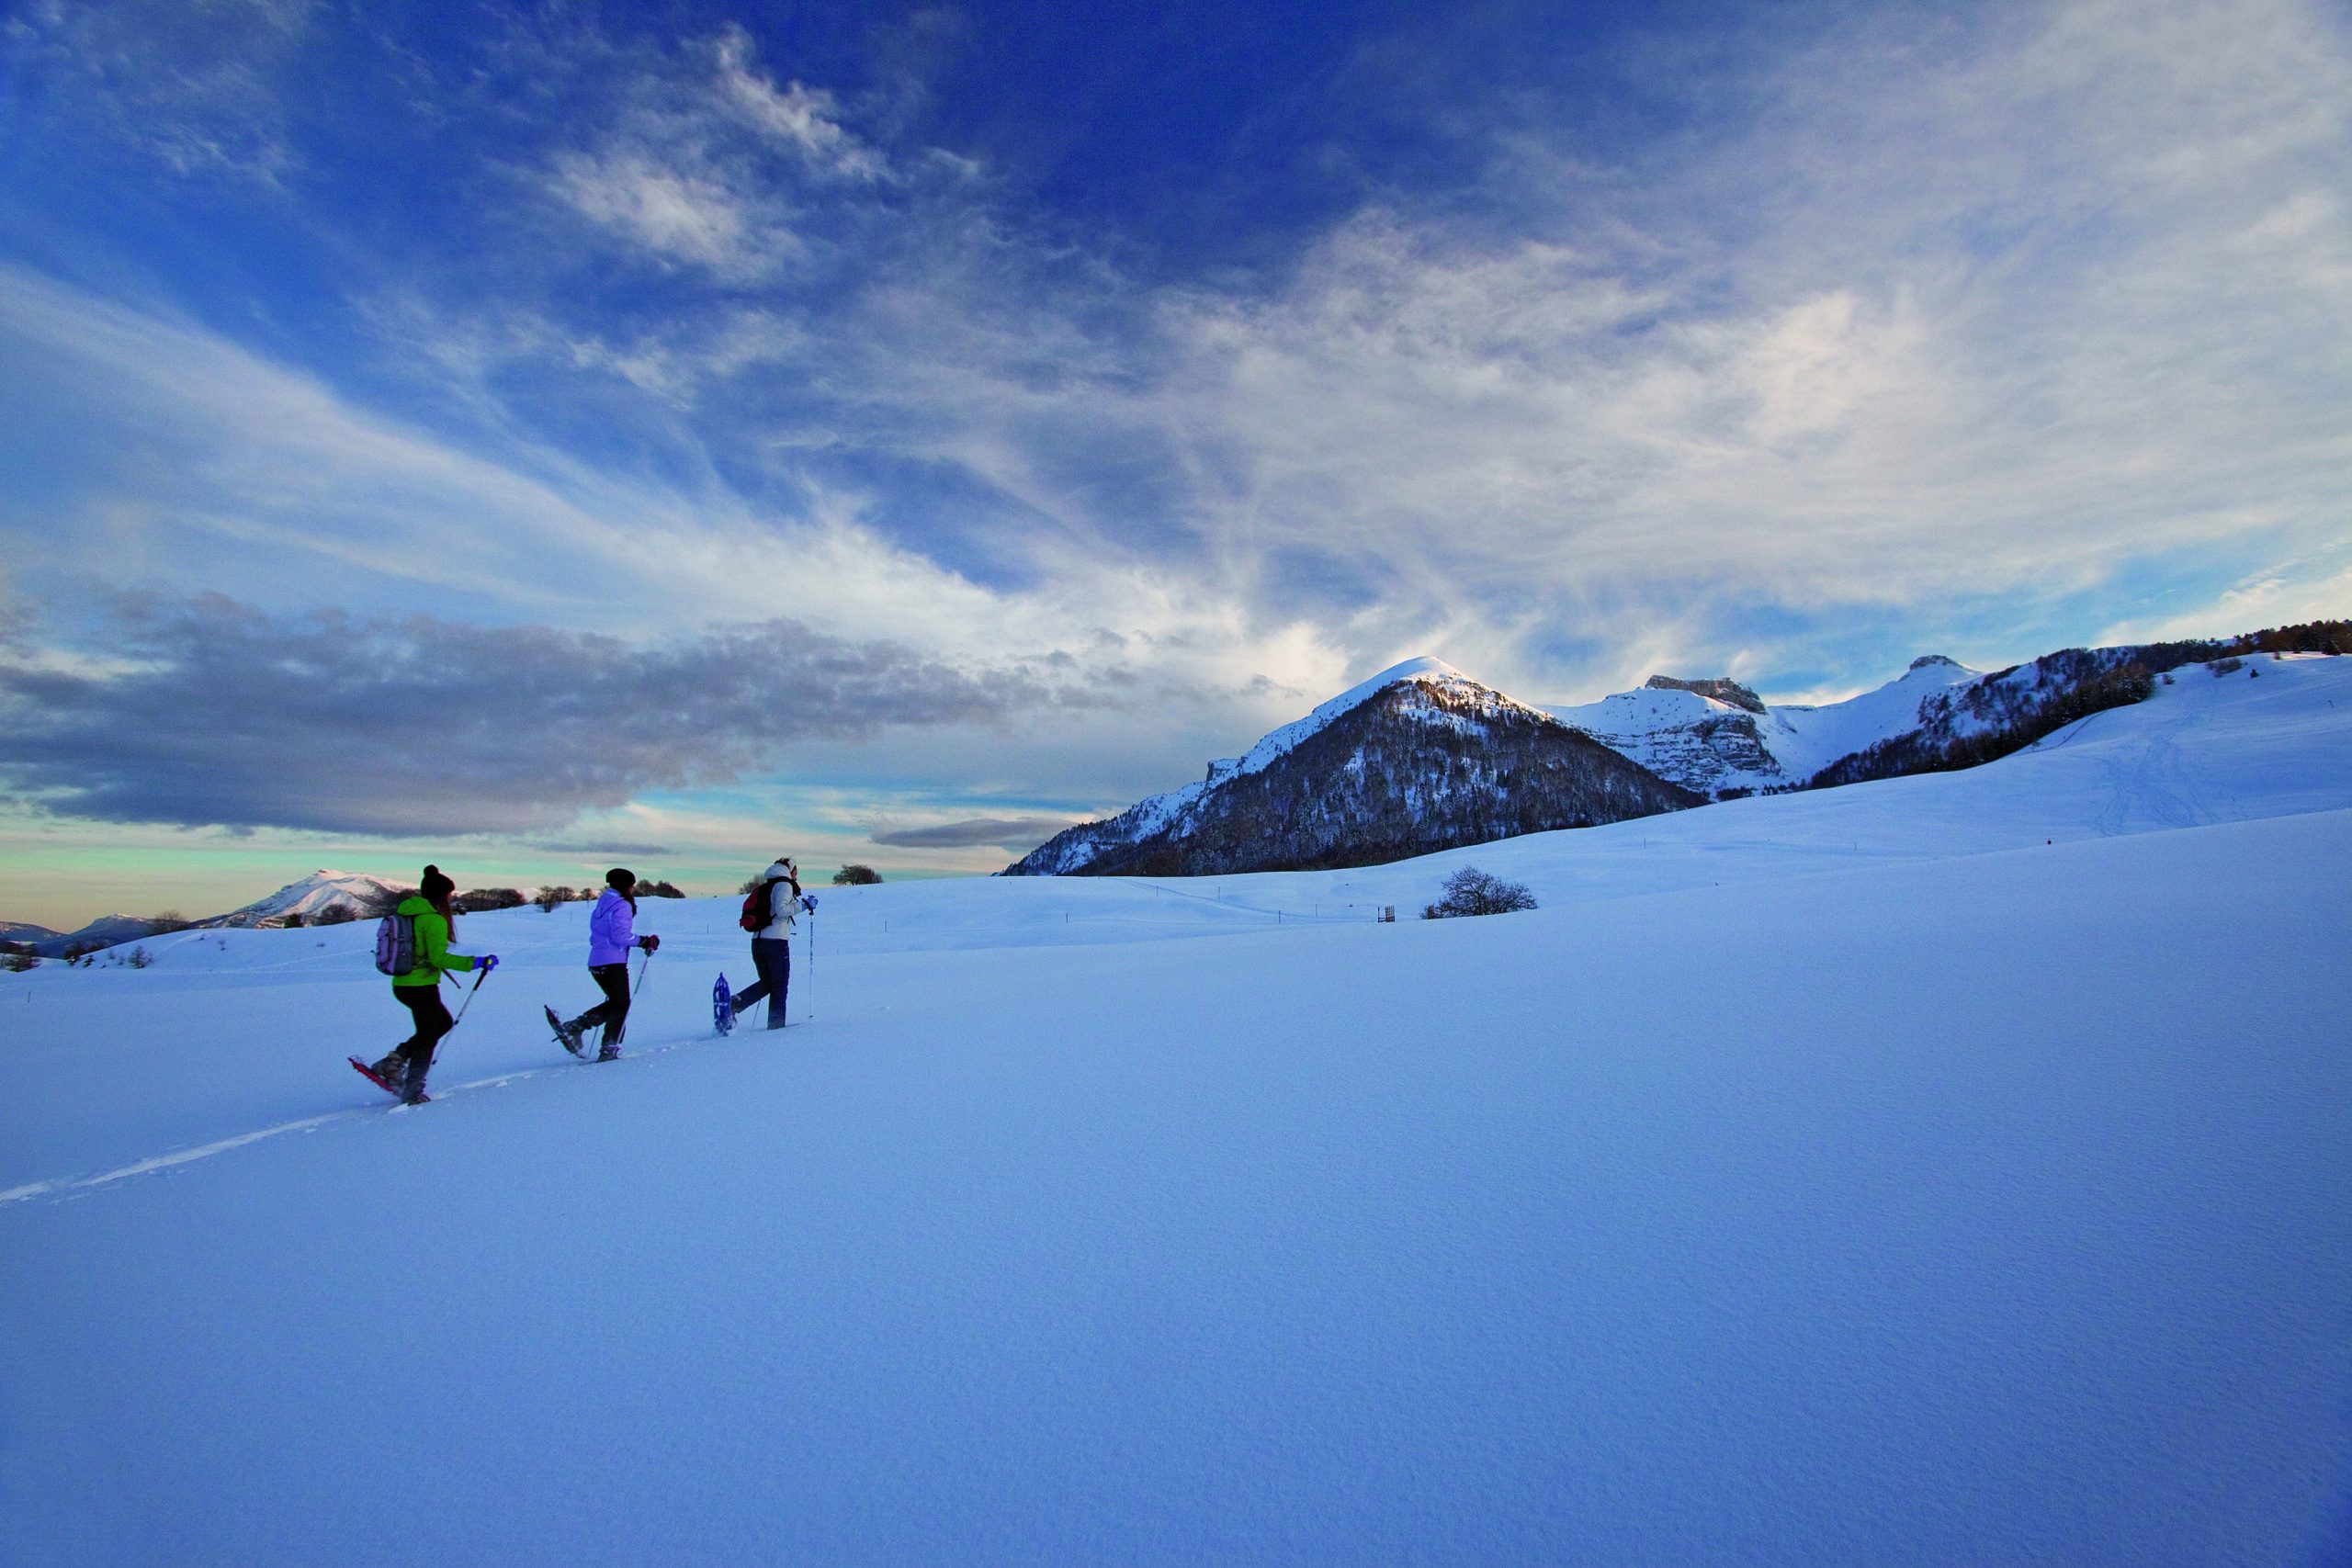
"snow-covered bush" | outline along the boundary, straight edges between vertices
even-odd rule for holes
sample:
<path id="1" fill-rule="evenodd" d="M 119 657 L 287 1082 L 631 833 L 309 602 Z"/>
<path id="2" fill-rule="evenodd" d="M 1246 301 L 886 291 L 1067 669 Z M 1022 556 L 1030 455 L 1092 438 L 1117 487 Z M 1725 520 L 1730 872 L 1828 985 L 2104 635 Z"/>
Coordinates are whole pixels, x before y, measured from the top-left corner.
<path id="1" fill-rule="evenodd" d="M 1537 901 L 1526 885 L 1507 882 L 1472 867 L 1464 866 L 1447 878 L 1441 899 L 1424 908 L 1422 919 L 1436 919 L 1496 914 L 1537 908 Z"/>

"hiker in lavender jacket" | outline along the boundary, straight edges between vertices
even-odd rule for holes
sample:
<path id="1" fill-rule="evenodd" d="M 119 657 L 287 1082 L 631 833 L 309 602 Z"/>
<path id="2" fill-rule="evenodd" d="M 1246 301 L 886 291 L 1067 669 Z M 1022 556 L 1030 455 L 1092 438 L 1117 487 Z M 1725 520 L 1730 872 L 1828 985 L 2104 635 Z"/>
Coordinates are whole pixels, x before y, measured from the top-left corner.
<path id="1" fill-rule="evenodd" d="M 596 1060 L 608 1061 L 618 1057 L 630 1000 L 628 962 L 632 948 L 641 948 L 650 953 L 658 950 L 660 940 L 656 935 L 637 936 L 632 926 L 636 911 L 635 875 L 624 867 L 607 872 L 605 887 L 590 917 L 590 970 L 606 1000 L 568 1022 L 560 1019 L 550 1006 L 545 1010 L 560 1043 L 575 1055 L 584 1055 L 582 1037 L 586 1029 L 601 1024 L 604 1030 Z"/>

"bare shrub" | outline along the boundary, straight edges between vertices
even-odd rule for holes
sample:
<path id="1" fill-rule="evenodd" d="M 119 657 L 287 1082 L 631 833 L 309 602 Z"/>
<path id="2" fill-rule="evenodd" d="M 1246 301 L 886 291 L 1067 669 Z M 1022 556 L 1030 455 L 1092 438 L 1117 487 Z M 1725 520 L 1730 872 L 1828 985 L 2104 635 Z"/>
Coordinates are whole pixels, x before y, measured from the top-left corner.
<path id="1" fill-rule="evenodd" d="M 1466 865 L 1447 877 L 1441 899 L 1424 908 L 1422 919 L 1435 919 L 1488 915 L 1536 908 L 1537 900 L 1526 886 L 1508 882 Z"/>
<path id="2" fill-rule="evenodd" d="M 856 886 L 879 885 L 883 880 L 879 874 L 865 864 L 852 863 L 843 866 L 831 878 L 834 886 Z"/>

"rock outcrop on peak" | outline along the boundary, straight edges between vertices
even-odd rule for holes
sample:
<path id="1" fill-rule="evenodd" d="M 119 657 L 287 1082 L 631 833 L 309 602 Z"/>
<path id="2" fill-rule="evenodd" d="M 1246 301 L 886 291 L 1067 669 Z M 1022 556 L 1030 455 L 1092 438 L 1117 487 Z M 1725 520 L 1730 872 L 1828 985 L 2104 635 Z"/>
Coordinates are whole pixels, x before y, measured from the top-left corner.
<path id="1" fill-rule="evenodd" d="M 1753 690 L 1727 678 L 1685 680 L 1661 674 L 1652 674 L 1645 683 L 1645 689 L 1684 691 L 1755 714 L 1767 712 L 1763 700 Z"/>

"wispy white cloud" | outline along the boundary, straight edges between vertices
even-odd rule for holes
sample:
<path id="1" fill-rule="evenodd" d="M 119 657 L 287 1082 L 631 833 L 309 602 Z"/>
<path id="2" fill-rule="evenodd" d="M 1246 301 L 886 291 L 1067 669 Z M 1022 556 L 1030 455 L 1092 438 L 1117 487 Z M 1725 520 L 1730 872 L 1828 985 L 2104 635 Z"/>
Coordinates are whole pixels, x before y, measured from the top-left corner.
<path id="1" fill-rule="evenodd" d="M 0 52 L 24 82 L 72 80 L 71 101 L 81 108 L 89 130 L 146 153 L 182 175 L 220 175 L 276 186 L 300 163 L 287 124 L 282 79 L 303 45 L 314 8 L 309 0 L 224 0 L 196 6 L 163 0 L 125 0 L 101 5 L 36 0 L 0 25 Z"/>
<path id="2" fill-rule="evenodd" d="M 395 334 L 485 428 L 461 441 L 376 416 L 227 345 L 164 333 L 164 353 L 119 372 L 204 429 L 205 511 L 352 550 L 397 511 L 468 545 L 502 595 L 625 596 L 647 617 L 749 617 L 808 605 L 826 627 L 898 626 L 946 657 L 1007 647 L 1190 691 L 1320 690 L 1401 654 L 1432 650 L 1538 697 L 1588 696 L 1658 669 L 1860 680 L 1900 653 L 1846 635 L 1857 618 L 1949 625 L 1959 604 L 2077 604 L 2120 579 L 2199 553 L 2306 562 L 2340 525 L 2352 462 L 2352 61 L 2339 17 L 2303 0 L 2068 0 L 1979 13 L 1970 31 L 1908 11 L 1846 15 L 1793 46 L 1770 35 L 1693 74 L 1685 58 L 1641 84 L 1685 129 L 1614 167 L 1543 125 L 1498 126 L 1476 195 L 1385 190 L 1268 273 L 1147 284 L 984 177 L 858 130 L 874 122 L 726 29 L 665 49 L 581 46 L 588 131 L 520 155 L 529 188 L 665 284 L 651 308 L 606 308 L 560 246 L 530 289 L 425 305 Z M 593 406 L 611 448 L 663 455 L 634 470 L 534 415 Z M 266 395 L 206 389 L 213 348 Z M 1261 693 L 1223 712 L 1277 717 L 1284 697 Z"/>
<path id="3" fill-rule="evenodd" d="M 751 280 L 769 274 L 805 248 L 785 223 L 760 211 L 767 204 L 748 199 L 709 173 L 660 162 L 645 149 L 623 147 L 594 156 L 568 152 L 558 157 L 549 180 L 553 191 L 582 215 L 664 262 L 700 265 L 730 280 Z"/>
<path id="4" fill-rule="evenodd" d="M 830 186 L 866 187 L 892 178 L 889 158 L 849 128 L 834 95 L 793 80 L 781 85 L 763 69 L 749 33 L 731 25 L 673 53 L 622 51 L 618 79 L 610 85 L 611 112 L 593 146 L 555 152 L 545 180 L 550 193 L 623 245 L 663 265 L 701 266 L 723 283 L 737 287 L 777 279 L 807 256 L 810 245 L 797 225 L 824 226 L 810 205 L 823 206 Z"/>
<path id="5" fill-rule="evenodd" d="M 795 151 L 813 170 L 854 181 L 873 181 L 888 175 L 888 158 L 843 125 L 839 103 L 831 93 L 794 81 L 781 88 L 759 68 L 752 41 L 740 26 L 729 26 L 711 44 L 717 62 L 717 84 L 724 100 L 753 126 Z"/>
<path id="6" fill-rule="evenodd" d="M 28 558 L 52 607 L 81 589 L 218 584 L 275 614 L 329 604 L 379 615 L 459 604 L 477 615 L 640 637 L 790 615 L 825 637 L 860 640 L 883 633 L 947 669 L 1030 671 L 1057 702 L 1023 718 L 1039 750 L 1035 778 L 1071 783 L 1100 773 L 1100 747 L 1118 733 L 1137 790 L 1197 759 L 1337 674 L 1335 657 L 1296 630 L 1254 637 L 1224 602 L 1146 564 L 1106 562 L 1009 592 L 982 586 L 872 528 L 867 496 L 809 483 L 789 513 L 755 508 L 719 483 L 689 489 L 612 471 L 558 449 L 481 432 L 486 450 L 369 409 L 188 321 L 100 299 L 21 269 L 0 265 L 0 355 L 17 370 L 17 396 L 43 412 L 0 436 L 24 460 L 70 430 L 101 430 L 69 498 L 0 502 L 0 525 L 40 547 Z M 831 763 L 898 769 L 908 777 L 997 779 L 1007 753 L 1002 737 L 975 732 L 918 741 L 882 735 L 839 743 Z M 455 364 L 498 353 L 442 340 Z M 1250 683 L 1268 671 L 1292 681 L 1288 696 Z M 71 637 L 54 615 L 45 635 Z"/>
<path id="7" fill-rule="evenodd" d="M 1994 595 L 2048 604 L 2225 539 L 2275 554 L 2339 529 L 2352 461 L 2352 64 L 2339 17 L 2296 0 L 2118 6 L 2093 0 L 2002 14 L 1997 33 L 1905 39 L 1917 17 L 1858 17 L 1801 52 L 1741 66 L 1749 122 L 1602 179 L 1523 134 L 1501 140 L 1488 186 L 1507 209 L 1464 227 L 1453 208 L 1371 207 L 1331 231 L 1276 289 L 1135 289 L 1100 273 L 1065 272 L 1038 302 L 1003 302 L 1004 257 L 948 250 L 956 270 L 893 278 L 846 316 L 840 364 L 860 395 L 901 412 L 883 438 L 978 475 L 1040 521 L 1026 547 L 1057 569 L 1132 550 L 1260 615 L 1300 615 L 1357 670 L 1434 644 L 1506 680 L 1587 688 L 1639 673 L 1611 654 L 1579 667 L 1544 650 L 1565 634 L 1629 649 L 1676 626 L 1678 663 L 1758 658 L 1747 608 L 1774 607 L 1782 658 L 1855 612 L 1894 615 Z"/>
<path id="8" fill-rule="evenodd" d="M 2132 642 L 2232 636 L 2252 630 L 2324 620 L 2352 620 L 2352 543 L 2306 557 L 2269 563 L 2234 581 L 2207 602 L 2176 609 L 2161 615 L 2119 620 L 2101 628 L 2099 642 Z"/>

